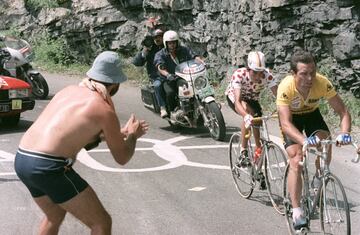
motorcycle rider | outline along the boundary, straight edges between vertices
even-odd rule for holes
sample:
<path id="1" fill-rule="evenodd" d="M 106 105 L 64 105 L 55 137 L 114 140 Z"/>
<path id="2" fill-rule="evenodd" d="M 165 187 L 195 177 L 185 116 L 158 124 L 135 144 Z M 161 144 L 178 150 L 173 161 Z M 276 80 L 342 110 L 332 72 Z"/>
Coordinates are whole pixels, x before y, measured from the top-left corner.
<path id="1" fill-rule="evenodd" d="M 164 32 L 160 29 L 152 30 L 151 38 L 145 38 L 143 42 L 143 47 L 141 51 L 135 56 L 132 62 L 135 66 L 144 66 L 146 63 L 146 69 L 150 80 L 154 88 L 155 92 L 156 99 L 160 107 L 160 116 L 163 117 L 167 116 L 167 112 L 166 112 L 164 95 L 163 86 L 164 79 L 160 76 L 157 69 L 154 64 L 154 58 L 156 53 L 163 48 L 163 36 Z"/>
<path id="2" fill-rule="evenodd" d="M 11 58 L 11 55 L 8 50 L 4 48 L 0 48 L 0 75 L 8 76 L 12 77 L 11 76 L 10 72 L 5 69 L 4 66 L 5 62 Z M 0 36 L 0 42 L 3 42 L 5 40 L 5 36 L 1 35 Z"/>
<path id="3" fill-rule="evenodd" d="M 258 101 L 260 93 L 267 85 L 276 97 L 277 91 L 277 81 L 273 76 L 269 70 L 265 68 L 265 57 L 263 53 L 259 51 L 251 51 L 248 55 L 247 67 L 237 69 L 233 74 L 225 93 L 229 106 L 238 114 L 242 116 L 244 121 L 241 126 L 242 141 L 241 146 L 241 155 L 244 156 L 244 159 L 248 160 L 247 144 L 247 140 L 245 137 L 246 129 L 251 126 L 253 117 L 258 117 L 262 116 L 262 110 Z M 256 148 L 254 158 L 260 156 L 261 152 L 260 134 L 259 129 L 255 128 L 254 131 L 254 135 Z M 261 188 L 265 187 L 265 182 L 261 182 Z"/>
<path id="4" fill-rule="evenodd" d="M 173 111 L 177 105 L 176 106 L 175 99 L 175 95 L 176 97 L 178 87 L 183 84 L 184 81 L 181 79 L 177 79 L 175 75 L 175 67 L 179 64 L 187 60 L 196 59 L 202 63 L 204 63 L 199 56 L 193 52 L 190 48 L 180 45 L 178 33 L 172 30 L 170 30 L 165 32 L 163 38 L 164 48 L 155 54 L 154 64 L 165 81 L 163 85 L 166 96 L 166 102 L 168 106 L 168 111 Z"/>

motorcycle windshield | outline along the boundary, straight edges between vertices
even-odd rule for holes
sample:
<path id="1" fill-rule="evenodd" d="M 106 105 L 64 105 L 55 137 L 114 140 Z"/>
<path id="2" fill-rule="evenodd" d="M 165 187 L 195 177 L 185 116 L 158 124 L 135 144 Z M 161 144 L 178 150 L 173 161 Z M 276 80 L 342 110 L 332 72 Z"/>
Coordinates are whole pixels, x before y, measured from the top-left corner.
<path id="1" fill-rule="evenodd" d="M 23 40 L 10 37 L 6 37 L 4 42 L 6 46 L 7 47 L 17 50 L 19 50 L 23 48 L 27 48 L 29 47 L 28 43 L 27 43 Z"/>
<path id="2" fill-rule="evenodd" d="M 194 75 L 203 72 L 205 69 L 205 65 L 195 60 L 190 60 L 188 61 L 183 62 L 176 66 L 175 71 L 176 74 L 190 75 Z"/>

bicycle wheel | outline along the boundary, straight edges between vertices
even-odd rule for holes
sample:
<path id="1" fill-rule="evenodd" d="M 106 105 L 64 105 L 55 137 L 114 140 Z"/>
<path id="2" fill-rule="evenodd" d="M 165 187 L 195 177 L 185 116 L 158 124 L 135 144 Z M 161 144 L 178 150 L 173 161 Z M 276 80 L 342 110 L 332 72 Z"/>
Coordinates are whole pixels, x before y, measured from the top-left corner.
<path id="1" fill-rule="evenodd" d="M 324 234 L 351 234 L 351 228 L 349 207 L 347 199 L 344 188 L 340 180 L 334 175 L 330 173 L 326 176 L 325 181 L 325 186 L 321 187 L 320 204 L 320 218 L 321 228 Z"/>
<path id="2" fill-rule="evenodd" d="M 253 191 L 255 183 L 253 179 L 253 167 L 252 163 L 248 159 L 244 159 L 244 157 L 240 155 L 241 139 L 241 134 L 242 133 L 238 132 L 233 134 L 230 140 L 229 147 L 230 168 L 231 170 L 235 185 L 239 194 L 245 198 L 249 198 Z M 244 160 L 248 160 L 246 165 L 243 164 Z"/>
<path id="3" fill-rule="evenodd" d="M 291 165 L 287 164 L 284 176 L 283 185 L 283 192 L 284 212 L 285 218 L 287 223 L 290 234 L 298 234 L 298 231 L 295 230 L 293 226 L 291 198 L 288 191 L 287 180 L 288 182 L 288 175 L 290 170 L 290 166 Z M 310 210 L 311 204 L 310 200 L 306 197 L 305 193 L 305 189 L 306 185 L 304 185 L 304 173 L 303 171 L 301 176 L 303 188 L 302 186 L 302 193 L 300 201 L 300 206 L 302 209 L 307 220 L 308 226 L 310 229 Z"/>
<path id="4" fill-rule="evenodd" d="M 264 150 L 265 157 L 264 168 L 265 180 L 269 196 L 272 204 L 276 211 L 280 214 L 284 214 L 283 193 L 282 194 L 283 186 L 283 179 L 285 172 L 287 164 L 287 160 L 285 156 L 284 152 L 281 147 L 274 143 L 271 143 L 266 146 Z"/>

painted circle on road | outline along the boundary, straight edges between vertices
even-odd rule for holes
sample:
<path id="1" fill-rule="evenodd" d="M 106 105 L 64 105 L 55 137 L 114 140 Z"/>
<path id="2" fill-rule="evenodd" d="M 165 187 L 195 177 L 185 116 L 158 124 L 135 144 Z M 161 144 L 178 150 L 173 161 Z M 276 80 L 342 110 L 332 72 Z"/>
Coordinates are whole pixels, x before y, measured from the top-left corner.
<path id="1" fill-rule="evenodd" d="M 165 170 L 176 168 L 182 166 L 189 166 L 205 168 L 218 169 L 229 169 L 229 167 L 227 166 L 212 164 L 206 164 L 190 161 L 188 159 L 181 149 L 218 148 L 227 148 L 229 145 L 214 145 L 192 146 L 176 146 L 172 144 L 193 137 L 187 137 L 182 136 L 164 140 L 158 140 L 154 139 L 142 138 L 138 139 L 138 141 L 151 143 L 154 145 L 149 148 L 137 148 L 136 150 L 148 151 L 152 151 L 159 157 L 168 162 L 166 164 L 159 166 L 146 168 L 134 169 L 118 168 L 110 167 L 106 166 L 92 158 L 90 154 L 93 152 L 109 152 L 109 149 L 98 149 L 92 150 L 88 152 L 83 149 L 77 156 L 77 160 L 83 164 L 93 169 L 102 171 L 115 172 L 145 172 Z"/>

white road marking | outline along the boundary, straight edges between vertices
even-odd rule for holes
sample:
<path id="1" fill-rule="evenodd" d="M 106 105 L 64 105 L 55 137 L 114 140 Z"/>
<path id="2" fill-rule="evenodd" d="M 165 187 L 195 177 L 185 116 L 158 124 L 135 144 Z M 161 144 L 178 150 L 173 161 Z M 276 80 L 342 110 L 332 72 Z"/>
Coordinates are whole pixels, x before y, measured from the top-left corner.
<path id="1" fill-rule="evenodd" d="M 203 190 L 207 188 L 205 187 L 195 187 L 187 190 L 190 191 L 194 191 L 198 192 Z"/>
<path id="2" fill-rule="evenodd" d="M 92 158 L 90 153 L 109 153 L 110 149 L 96 149 L 89 151 L 81 150 L 77 156 L 77 160 L 90 168 L 97 170 L 111 172 L 147 172 L 165 170 L 176 168 L 182 166 L 188 166 L 204 168 L 229 170 L 229 166 L 225 165 L 208 164 L 190 161 L 187 157 L 181 150 L 198 149 L 227 148 L 228 148 L 228 144 L 216 145 L 205 145 L 183 146 L 175 146 L 174 143 L 196 137 L 196 135 L 192 136 L 179 136 L 165 140 L 161 140 L 145 138 L 141 138 L 138 140 L 142 142 L 153 143 L 152 147 L 135 148 L 135 151 L 152 151 L 159 157 L 168 162 L 163 165 L 154 167 L 135 169 L 129 169 L 118 167 L 112 167 L 106 166 Z M 10 162 L 14 161 L 15 155 L 0 150 L 0 162 Z M 271 139 L 282 147 L 281 141 L 282 142 L 281 138 L 275 136 L 271 136 Z M 15 172 L 8 172 L 4 173 L 0 173 L 0 176 L 9 175 L 15 175 Z"/>

